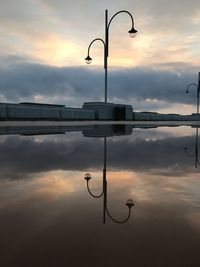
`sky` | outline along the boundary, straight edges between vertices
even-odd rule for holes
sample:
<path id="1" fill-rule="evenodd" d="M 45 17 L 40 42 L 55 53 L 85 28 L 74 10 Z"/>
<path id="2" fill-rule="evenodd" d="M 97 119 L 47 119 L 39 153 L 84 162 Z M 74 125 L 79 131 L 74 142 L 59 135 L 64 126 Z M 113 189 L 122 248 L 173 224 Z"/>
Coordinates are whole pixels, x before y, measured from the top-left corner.
<path id="1" fill-rule="evenodd" d="M 139 0 L 131 1 L 127 0 L 121 1 L 117 0 L 113 1 L 79 0 L 72 1 L 62 0 L 55 1 L 51 0 L 0 0 L 0 102 L 12 102 L 29 101 L 49 103 L 61 103 L 67 106 L 80 107 L 84 101 L 103 101 L 104 95 L 103 48 L 101 43 L 95 43 L 91 50 L 92 64 L 88 66 L 84 61 L 89 43 L 95 38 L 104 38 L 104 17 L 106 8 L 109 13 L 109 18 L 120 10 L 128 10 L 133 16 L 138 35 L 133 39 L 129 37 L 128 32 L 132 26 L 128 14 L 119 14 L 112 22 L 110 29 L 110 41 L 108 83 L 108 102 L 132 104 L 135 110 L 142 110 L 172 113 L 176 112 L 184 114 L 195 112 L 196 97 L 195 88 L 191 88 L 191 94 L 185 94 L 187 83 L 197 82 L 198 68 L 200 53 L 199 45 L 200 41 L 200 4 L 198 0 L 187 1 L 183 0 Z"/>

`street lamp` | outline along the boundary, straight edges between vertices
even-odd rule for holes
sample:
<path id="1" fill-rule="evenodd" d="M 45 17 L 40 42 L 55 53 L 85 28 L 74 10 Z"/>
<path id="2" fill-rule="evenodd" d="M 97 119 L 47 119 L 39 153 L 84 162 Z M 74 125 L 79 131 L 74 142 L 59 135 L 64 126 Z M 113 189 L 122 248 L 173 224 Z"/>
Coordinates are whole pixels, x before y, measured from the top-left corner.
<path id="1" fill-rule="evenodd" d="M 132 25 L 130 30 L 128 32 L 130 36 L 130 37 L 134 38 L 136 36 L 137 32 L 137 31 L 134 27 L 134 21 L 133 17 L 130 12 L 126 11 L 127 10 L 122 10 L 113 15 L 109 22 L 108 21 L 108 10 L 105 10 L 105 42 L 103 39 L 99 38 L 94 39 L 90 44 L 88 48 L 88 51 L 87 56 L 85 59 L 86 63 L 89 64 L 92 62 L 92 59 L 89 54 L 91 46 L 94 42 L 99 41 L 103 43 L 104 49 L 104 60 L 105 78 L 105 103 L 107 103 L 107 75 L 108 65 L 109 47 L 109 31 L 110 25 L 115 16 L 121 13 L 125 13 L 129 15 L 130 16 Z"/>
<path id="2" fill-rule="evenodd" d="M 189 88 L 193 86 L 194 87 L 196 87 L 197 91 L 197 114 L 199 114 L 199 103 L 200 89 L 200 71 L 198 74 L 198 83 L 191 83 L 187 86 L 186 93 L 189 93 Z"/>
<path id="3" fill-rule="evenodd" d="M 102 192 L 98 195 L 94 195 L 91 191 L 89 186 L 89 182 L 92 178 L 90 174 L 91 173 L 86 173 L 84 179 L 85 179 L 87 183 L 87 187 L 88 191 L 92 197 L 97 198 L 101 198 L 103 195 L 103 224 L 105 224 L 106 220 L 106 213 L 110 219 L 115 222 L 120 224 L 123 223 L 127 222 L 129 220 L 131 213 L 131 209 L 134 205 L 133 201 L 132 199 L 128 199 L 125 204 L 128 208 L 128 214 L 126 218 L 122 220 L 118 220 L 113 217 L 110 213 L 108 209 L 107 198 L 107 178 L 106 174 L 107 168 L 106 170 L 107 156 L 107 141 L 105 136 L 104 139 L 104 160 L 103 179 L 103 187 Z"/>
<path id="4" fill-rule="evenodd" d="M 198 134 L 198 126 L 196 129 L 196 133 L 195 146 L 194 153 L 191 154 L 187 151 L 190 149 L 186 147 L 184 148 L 185 154 L 187 157 L 195 157 L 195 168 L 197 168 L 200 163 L 199 160 L 199 144 L 198 144 L 199 142 L 198 137 L 199 139 Z"/>

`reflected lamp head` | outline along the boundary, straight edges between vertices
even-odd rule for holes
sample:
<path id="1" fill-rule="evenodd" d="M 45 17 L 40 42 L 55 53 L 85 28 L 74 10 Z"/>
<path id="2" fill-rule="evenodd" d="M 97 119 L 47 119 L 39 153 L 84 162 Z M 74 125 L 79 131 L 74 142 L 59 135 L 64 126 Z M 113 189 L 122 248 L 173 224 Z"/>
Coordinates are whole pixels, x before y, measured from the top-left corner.
<path id="1" fill-rule="evenodd" d="M 128 206 L 128 208 L 132 208 L 134 205 L 133 200 L 132 199 L 128 199 L 126 203 L 126 206 Z"/>
<path id="2" fill-rule="evenodd" d="M 84 179 L 88 182 L 91 178 L 91 177 L 90 173 L 86 173 Z"/>

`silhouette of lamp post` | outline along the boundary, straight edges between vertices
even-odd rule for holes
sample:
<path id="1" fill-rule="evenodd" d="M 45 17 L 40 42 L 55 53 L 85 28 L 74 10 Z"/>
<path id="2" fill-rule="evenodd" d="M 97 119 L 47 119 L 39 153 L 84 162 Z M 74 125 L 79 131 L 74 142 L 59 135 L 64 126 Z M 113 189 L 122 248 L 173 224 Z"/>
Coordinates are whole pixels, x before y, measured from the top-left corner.
<path id="1" fill-rule="evenodd" d="M 106 170 L 107 172 L 106 165 L 107 147 L 107 141 L 105 136 L 104 139 L 104 160 L 103 179 L 103 187 L 102 192 L 98 195 L 94 195 L 91 191 L 89 186 L 89 182 L 92 178 L 90 174 L 91 173 L 86 173 L 84 179 L 86 180 L 87 184 L 87 188 L 90 195 L 95 198 L 101 198 L 103 195 L 103 224 L 107 223 L 106 222 L 106 213 L 110 219 L 115 222 L 120 224 L 123 223 L 127 222 L 129 220 L 131 213 L 131 209 L 134 205 L 133 201 L 132 199 L 128 199 L 125 205 L 128 207 L 128 214 L 126 218 L 122 220 L 118 220 L 113 217 L 110 213 L 108 209 L 107 198 L 107 179 Z"/>
<path id="2" fill-rule="evenodd" d="M 118 12 L 114 15 L 112 17 L 108 23 L 108 10 L 105 10 L 105 42 L 103 39 L 99 38 L 94 39 L 90 44 L 88 48 L 88 51 L 87 56 L 85 59 L 86 63 L 89 64 L 92 62 L 92 58 L 90 56 L 90 49 L 93 43 L 97 41 L 99 41 L 103 43 L 104 49 L 104 60 L 105 78 L 105 103 L 107 103 L 107 75 L 108 65 L 109 47 L 109 31 L 110 25 L 115 16 L 116 16 L 121 13 L 125 13 L 129 15 L 131 19 L 132 25 L 131 29 L 128 32 L 130 36 L 130 37 L 134 38 L 136 36 L 137 32 L 134 27 L 134 20 L 132 14 L 125 10 L 122 10 Z"/>
<path id="3" fill-rule="evenodd" d="M 190 83 L 187 87 L 186 93 L 189 93 L 189 88 L 193 86 L 194 87 L 196 87 L 197 91 L 197 114 L 199 114 L 199 103 L 200 89 L 200 71 L 198 74 L 198 83 Z"/>
<path id="4" fill-rule="evenodd" d="M 198 128 L 196 128 L 196 135 L 195 144 L 195 148 L 194 153 L 190 153 L 188 152 L 189 148 L 186 147 L 184 148 L 185 154 L 187 157 L 195 157 L 195 168 L 199 167 L 198 166 L 199 163 L 200 165 L 199 158 L 199 146 L 198 141 L 199 143 L 198 136 Z"/>

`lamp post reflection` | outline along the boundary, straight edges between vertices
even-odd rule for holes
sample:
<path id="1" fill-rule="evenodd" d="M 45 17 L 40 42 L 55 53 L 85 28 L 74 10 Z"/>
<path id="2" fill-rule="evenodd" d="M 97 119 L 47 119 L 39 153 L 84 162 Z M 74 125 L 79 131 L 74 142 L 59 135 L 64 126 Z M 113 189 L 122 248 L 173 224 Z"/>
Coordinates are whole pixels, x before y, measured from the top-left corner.
<path id="1" fill-rule="evenodd" d="M 128 214 L 126 218 L 122 220 L 118 220 L 114 218 L 111 214 L 108 209 L 107 194 L 107 139 L 108 138 L 104 137 L 104 159 L 103 178 L 103 185 L 102 192 L 98 195 L 94 195 L 91 191 L 89 186 L 89 182 L 91 179 L 92 178 L 90 174 L 88 173 L 87 172 L 84 178 L 85 179 L 87 183 L 87 187 L 88 191 L 92 197 L 96 198 L 100 198 L 103 197 L 103 224 L 107 223 L 106 222 L 106 215 L 113 221 L 117 223 L 124 223 L 128 221 L 130 217 L 131 213 L 131 209 L 134 205 L 133 201 L 132 199 L 128 199 L 126 203 L 126 205 L 128 208 Z"/>
<path id="2" fill-rule="evenodd" d="M 198 135 L 198 128 L 197 126 L 196 131 L 195 144 L 195 148 L 193 153 L 190 153 L 188 152 L 189 148 L 187 147 L 184 148 L 186 156 L 188 157 L 192 157 L 190 158 L 194 157 L 195 159 L 195 168 L 197 168 L 200 163 L 199 160 L 199 146 L 198 142 L 199 144 Z"/>
<path id="3" fill-rule="evenodd" d="M 197 114 L 199 114 L 199 103 L 200 89 L 200 71 L 198 74 L 198 83 L 190 83 L 187 87 L 186 93 L 189 93 L 189 88 L 192 87 L 196 87 L 197 91 Z"/>

